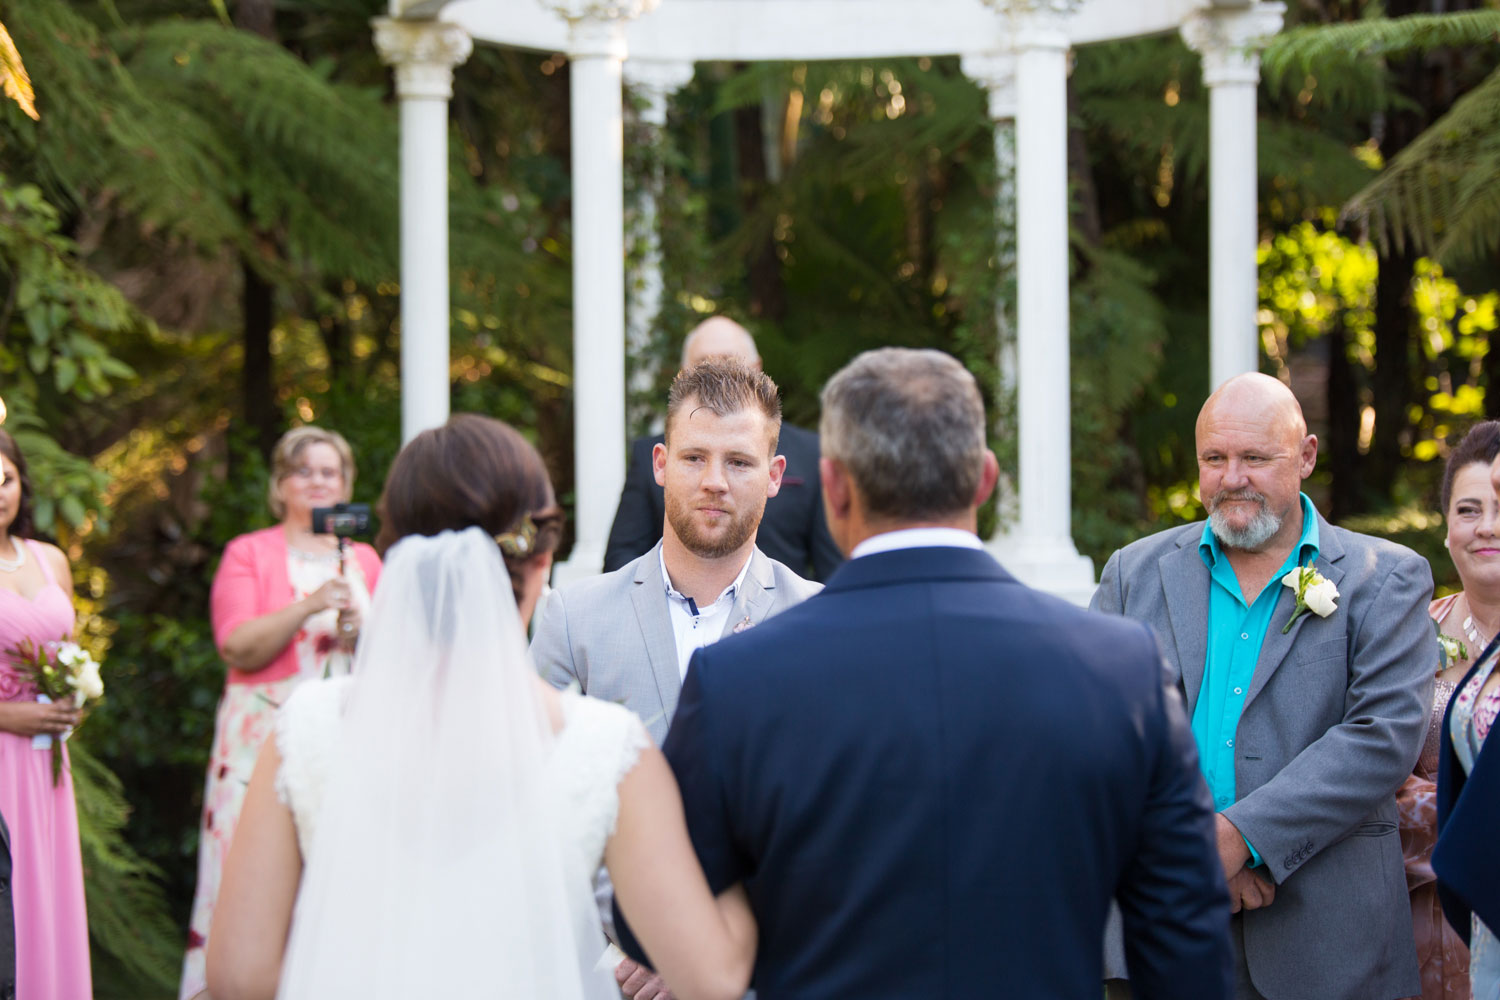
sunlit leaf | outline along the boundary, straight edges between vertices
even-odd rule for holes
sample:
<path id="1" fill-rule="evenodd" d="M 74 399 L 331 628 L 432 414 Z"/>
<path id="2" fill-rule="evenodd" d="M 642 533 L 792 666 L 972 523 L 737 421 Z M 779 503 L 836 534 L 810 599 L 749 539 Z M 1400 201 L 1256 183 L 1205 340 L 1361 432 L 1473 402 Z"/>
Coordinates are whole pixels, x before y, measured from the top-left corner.
<path id="1" fill-rule="evenodd" d="M 0 22 L 0 92 L 18 104 L 23 112 L 35 121 L 40 117 L 35 105 L 33 87 L 18 50 L 4 24 Z"/>

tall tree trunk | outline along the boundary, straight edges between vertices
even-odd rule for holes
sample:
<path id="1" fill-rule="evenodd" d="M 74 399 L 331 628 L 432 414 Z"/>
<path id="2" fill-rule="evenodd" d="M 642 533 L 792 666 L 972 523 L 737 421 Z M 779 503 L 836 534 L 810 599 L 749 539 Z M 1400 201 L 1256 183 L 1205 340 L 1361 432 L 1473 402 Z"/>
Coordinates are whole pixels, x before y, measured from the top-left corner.
<path id="1" fill-rule="evenodd" d="M 765 151 L 765 141 L 761 106 L 755 105 L 736 109 L 734 119 L 742 206 L 746 217 L 754 214 L 765 196 L 769 183 Z M 784 319 L 787 309 L 786 291 L 773 230 L 768 232 L 751 254 L 748 273 L 750 312 L 755 317 L 776 321 Z"/>
<path id="2" fill-rule="evenodd" d="M 281 429 L 275 397 L 273 360 L 271 352 L 271 331 L 274 324 L 274 288 L 259 275 L 248 257 L 241 256 L 244 361 L 242 383 L 244 416 L 253 433 L 256 446 L 268 458 Z M 275 41 L 273 0 L 237 0 L 234 11 L 235 27 Z M 250 207 L 247 201 L 242 207 L 246 220 L 251 217 Z M 259 240 L 269 239 L 268 234 L 256 233 Z"/>
<path id="3" fill-rule="evenodd" d="M 1414 326 L 1411 283 L 1417 256 L 1409 250 L 1400 250 L 1393 246 L 1379 254 L 1375 309 L 1375 369 L 1371 378 L 1375 422 L 1363 478 L 1371 498 L 1390 502 L 1402 458 L 1402 447 L 1409 430 L 1408 408 L 1413 401 L 1414 386 L 1412 333 Z M 1393 110 L 1385 117 L 1385 133 L 1380 140 L 1380 151 L 1387 163 L 1420 134 L 1427 121 L 1432 96 L 1429 77 L 1420 58 L 1413 56 L 1393 65 L 1392 74 L 1398 91 L 1415 100 L 1420 108 Z M 1393 18 L 1430 10 L 1431 0 L 1388 0 L 1386 13 Z"/>
<path id="4" fill-rule="evenodd" d="M 1393 249 L 1379 257 L 1375 309 L 1375 369 L 1371 377 L 1375 422 L 1367 459 L 1365 480 L 1372 490 L 1380 490 L 1380 500 L 1391 501 L 1410 424 L 1407 411 L 1413 399 L 1413 314 L 1411 283 L 1417 257 L 1410 252 L 1398 252 Z"/>
<path id="5" fill-rule="evenodd" d="M 281 430 L 275 394 L 271 348 L 271 333 L 274 322 L 274 288 L 260 277 L 248 260 L 242 260 L 241 267 L 243 283 L 242 296 L 244 361 L 242 373 L 242 389 L 245 419 L 253 430 L 255 445 L 268 458 Z"/>
<path id="6" fill-rule="evenodd" d="M 1328 333 L 1329 354 L 1327 376 L 1328 436 L 1326 450 L 1331 477 L 1329 517 L 1336 522 L 1351 515 L 1364 512 L 1368 505 L 1363 482 L 1361 457 L 1358 452 L 1361 408 L 1355 369 L 1348 356 L 1348 335 L 1345 312 L 1339 311 Z"/>

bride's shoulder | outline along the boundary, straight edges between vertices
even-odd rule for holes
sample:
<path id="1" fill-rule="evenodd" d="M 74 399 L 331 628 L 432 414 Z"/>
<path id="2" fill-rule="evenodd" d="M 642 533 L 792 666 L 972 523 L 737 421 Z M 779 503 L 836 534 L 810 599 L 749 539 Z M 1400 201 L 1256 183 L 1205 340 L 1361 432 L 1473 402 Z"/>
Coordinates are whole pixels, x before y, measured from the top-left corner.
<path id="1" fill-rule="evenodd" d="M 294 689 L 277 711 L 274 725 L 277 749 L 284 761 L 304 754 L 313 745 L 321 745 L 332 739 L 347 698 L 350 678 L 345 677 L 306 681 Z"/>
<path id="2" fill-rule="evenodd" d="M 349 690 L 350 676 L 308 680 L 297 686 L 277 710 L 278 725 L 288 722 L 300 723 L 308 719 L 339 715 L 342 711 Z"/>
<path id="3" fill-rule="evenodd" d="M 617 769 L 614 775 L 615 781 L 633 766 L 641 751 L 652 742 L 638 715 L 624 706 L 570 691 L 563 693 L 563 706 L 567 722 L 563 732 L 564 740 L 587 749 L 591 756 L 614 760 Z"/>

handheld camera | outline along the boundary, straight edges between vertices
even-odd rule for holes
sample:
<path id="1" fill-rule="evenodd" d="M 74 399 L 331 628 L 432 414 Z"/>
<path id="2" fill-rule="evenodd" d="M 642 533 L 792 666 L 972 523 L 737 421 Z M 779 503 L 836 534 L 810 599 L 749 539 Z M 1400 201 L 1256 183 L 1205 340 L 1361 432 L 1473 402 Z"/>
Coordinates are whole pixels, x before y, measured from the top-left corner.
<path id="1" fill-rule="evenodd" d="M 370 508 L 368 504 L 354 503 L 341 503 L 331 507 L 313 508 L 311 515 L 311 526 L 314 534 L 332 534 L 338 539 L 339 561 L 339 575 L 344 576 L 346 554 L 349 539 L 358 535 L 368 534 L 370 529 Z"/>

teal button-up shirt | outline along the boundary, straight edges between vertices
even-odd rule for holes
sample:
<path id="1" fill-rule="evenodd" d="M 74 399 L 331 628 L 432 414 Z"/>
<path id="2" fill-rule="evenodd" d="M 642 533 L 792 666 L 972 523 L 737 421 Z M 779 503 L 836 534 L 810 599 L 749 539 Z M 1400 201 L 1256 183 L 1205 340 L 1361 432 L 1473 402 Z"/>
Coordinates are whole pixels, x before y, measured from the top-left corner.
<path id="1" fill-rule="evenodd" d="M 1237 726 L 1268 628 L 1285 625 L 1271 620 L 1282 592 L 1281 578 L 1295 566 L 1305 566 L 1319 556 L 1319 534 L 1315 509 L 1305 494 L 1299 494 L 1304 524 L 1301 537 L 1283 565 L 1252 603 L 1247 603 L 1232 568 L 1209 524 L 1205 523 L 1198 551 L 1211 575 L 1206 658 L 1203 678 L 1191 723 L 1203 771 L 1214 800 L 1215 811 L 1222 811 L 1236 801 L 1235 746 Z M 1260 854 L 1247 842 L 1255 866 L 1261 863 Z"/>

